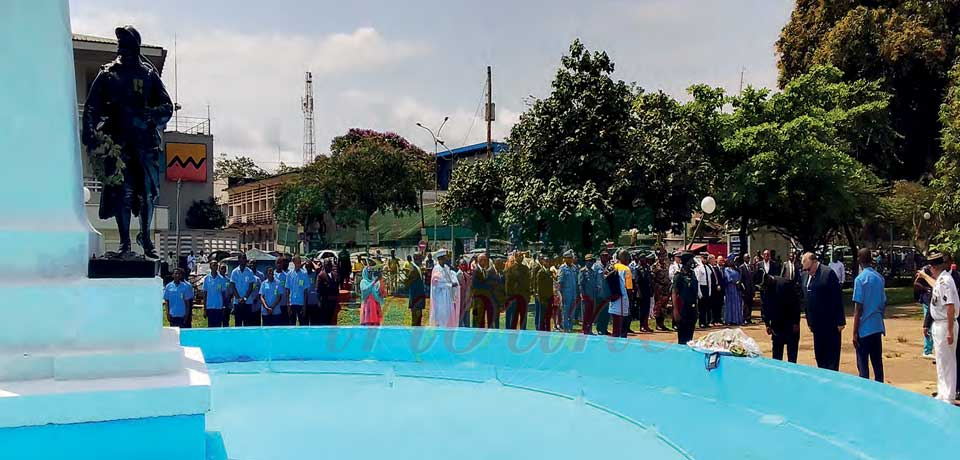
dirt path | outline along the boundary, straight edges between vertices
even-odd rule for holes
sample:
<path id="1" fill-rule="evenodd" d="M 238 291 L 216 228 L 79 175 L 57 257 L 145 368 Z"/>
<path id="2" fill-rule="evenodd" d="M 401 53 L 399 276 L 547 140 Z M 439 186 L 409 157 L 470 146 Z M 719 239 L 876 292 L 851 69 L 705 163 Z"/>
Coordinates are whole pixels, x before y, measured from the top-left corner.
<path id="1" fill-rule="evenodd" d="M 885 321 L 886 335 L 883 341 L 885 382 L 907 390 L 929 395 L 936 390 L 936 371 L 934 361 L 921 357 L 922 347 L 920 308 L 915 305 L 889 307 Z M 852 318 L 848 315 L 847 320 L 848 327 L 843 330 L 841 362 L 841 371 L 857 375 L 856 359 L 852 342 Z M 812 337 L 803 319 L 798 364 L 815 366 Z M 770 357 L 772 348 L 770 339 L 762 326 L 754 324 L 741 329 L 757 341 L 764 355 Z M 631 336 L 640 339 L 672 342 L 676 340 L 676 334 L 656 333 Z M 695 336 L 700 337 L 705 333 L 699 329 Z"/>

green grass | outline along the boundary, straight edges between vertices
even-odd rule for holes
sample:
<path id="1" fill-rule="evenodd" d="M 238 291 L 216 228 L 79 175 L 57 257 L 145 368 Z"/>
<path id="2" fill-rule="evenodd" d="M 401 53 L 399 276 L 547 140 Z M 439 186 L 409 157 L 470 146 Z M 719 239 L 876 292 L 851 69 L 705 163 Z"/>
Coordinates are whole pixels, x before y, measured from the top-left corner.
<path id="1" fill-rule="evenodd" d="M 888 307 L 894 307 L 907 305 L 915 303 L 913 286 L 907 287 L 893 287 L 885 289 Z M 847 314 L 852 314 L 854 307 L 852 299 L 852 289 L 844 289 L 843 292 L 844 307 Z"/>

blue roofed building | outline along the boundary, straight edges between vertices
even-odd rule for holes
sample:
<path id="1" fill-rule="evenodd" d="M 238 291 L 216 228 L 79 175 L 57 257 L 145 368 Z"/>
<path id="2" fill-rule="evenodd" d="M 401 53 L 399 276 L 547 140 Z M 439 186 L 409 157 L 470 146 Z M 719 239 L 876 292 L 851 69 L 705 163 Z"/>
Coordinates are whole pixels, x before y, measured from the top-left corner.
<path id="1" fill-rule="evenodd" d="M 437 184 L 440 191 L 447 191 L 451 179 L 453 170 L 460 161 L 471 161 L 481 158 L 485 158 L 487 154 L 487 145 L 485 142 L 448 150 L 440 151 L 437 156 Z M 508 147 L 506 143 L 500 142 L 492 142 L 492 148 L 493 154 L 496 155 L 508 151 Z"/>

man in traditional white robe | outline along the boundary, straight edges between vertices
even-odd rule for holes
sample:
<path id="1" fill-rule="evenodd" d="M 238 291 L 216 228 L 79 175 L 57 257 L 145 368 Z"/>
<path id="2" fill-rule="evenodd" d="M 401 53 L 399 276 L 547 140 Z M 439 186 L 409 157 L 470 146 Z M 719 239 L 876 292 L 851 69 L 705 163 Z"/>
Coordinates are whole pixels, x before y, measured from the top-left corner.
<path id="1" fill-rule="evenodd" d="M 460 295 L 459 282 L 457 276 L 450 268 L 446 250 L 442 249 L 433 254 L 437 262 L 432 271 L 430 289 L 431 295 L 430 299 L 431 303 L 429 326 L 455 328 L 459 326 Z"/>

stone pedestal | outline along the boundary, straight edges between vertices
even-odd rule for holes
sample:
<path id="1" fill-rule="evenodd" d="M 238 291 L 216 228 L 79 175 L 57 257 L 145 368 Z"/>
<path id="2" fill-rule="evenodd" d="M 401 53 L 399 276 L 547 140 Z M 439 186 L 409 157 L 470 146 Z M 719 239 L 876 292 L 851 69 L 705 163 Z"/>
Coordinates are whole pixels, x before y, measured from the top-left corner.
<path id="1" fill-rule="evenodd" d="M 67 0 L 6 0 L 0 3 L 0 41 L 9 45 L 0 47 L 0 123 L 6 127 L 0 138 L 0 152 L 5 162 L 0 174 L 0 266 L 0 319 L 0 444 L 3 458 L 140 459 L 204 459 L 205 453 L 204 415 L 209 408 L 209 380 L 200 350 L 180 347 L 178 330 L 162 328 L 161 285 L 159 278 L 91 279 L 87 275 L 93 231 L 84 213 L 72 45 Z"/>

